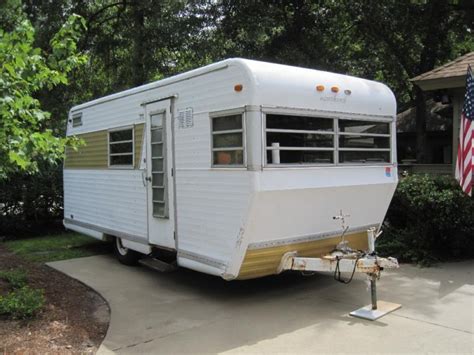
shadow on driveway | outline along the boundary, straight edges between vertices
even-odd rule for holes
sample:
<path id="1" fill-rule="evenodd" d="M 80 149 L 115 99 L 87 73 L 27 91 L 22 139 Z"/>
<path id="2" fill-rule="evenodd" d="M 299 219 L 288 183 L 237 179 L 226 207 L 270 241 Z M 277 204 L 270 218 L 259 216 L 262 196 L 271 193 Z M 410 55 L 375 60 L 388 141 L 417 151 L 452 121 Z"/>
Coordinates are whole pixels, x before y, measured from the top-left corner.
<path id="1" fill-rule="evenodd" d="M 360 276 L 348 285 L 339 284 L 329 275 L 318 274 L 308 277 L 293 273 L 253 280 L 228 282 L 216 277 L 182 269 L 172 273 L 164 274 L 141 267 L 127 267 L 120 264 L 109 254 L 56 262 L 49 265 L 87 284 L 103 295 L 111 306 L 111 323 L 100 352 L 135 353 L 219 353 L 225 352 L 250 353 L 378 352 L 446 352 L 470 353 L 473 345 L 473 301 L 474 294 L 473 277 L 474 261 L 446 264 L 439 267 L 426 269 L 405 265 L 397 271 L 383 273 L 378 290 L 380 299 L 403 304 L 401 309 L 375 322 L 366 321 L 350 317 L 349 312 L 370 302 L 365 276 Z"/>

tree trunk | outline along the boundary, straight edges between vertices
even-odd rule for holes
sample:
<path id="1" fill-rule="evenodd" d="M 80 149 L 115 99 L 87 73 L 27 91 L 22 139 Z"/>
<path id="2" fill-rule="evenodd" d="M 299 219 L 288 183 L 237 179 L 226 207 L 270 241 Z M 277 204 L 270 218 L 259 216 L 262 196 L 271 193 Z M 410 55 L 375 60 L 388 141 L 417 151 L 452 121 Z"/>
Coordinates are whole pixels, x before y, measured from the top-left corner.
<path id="1" fill-rule="evenodd" d="M 423 49 L 420 58 L 418 68 L 418 75 L 434 69 L 436 63 L 440 56 L 440 50 L 444 47 L 447 40 L 448 40 L 447 33 L 449 6 L 448 2 L 444 0 L 432 0 L 428 5 L 425 15 L 427 24 L 426 35 L 423 42 Z M 426 158 L 426 131 L 427 123 L 426 94 L 420 88 L 415 86 L 414 88 L 416 111 L 416 153 L 417 163 L 429 163 Z"/>
<path id="2" fill-rule="evenodd" d="M 426 132 L 427 120 L 426 99 L 426 95 L 419 87 L 415 86 L 414 91 L 416 111 L 416 157 L 417 163 L 427 163 L 426 156 Z"/>
<path id="3" fill-rule="evenodd" d="M 132 72 L 132 86 L 138 86 L 143 84 L 146 82 L 147 76 L 145 71 L 145 67 L 146 39 L 145 37 L 146 33 L 144 23 L 145 18 L 144 14 L 144 10 L 139 1 L 131 6 L 133 24 L 132 33 L 133 49 L 134 47 L 131 66 Z"/>

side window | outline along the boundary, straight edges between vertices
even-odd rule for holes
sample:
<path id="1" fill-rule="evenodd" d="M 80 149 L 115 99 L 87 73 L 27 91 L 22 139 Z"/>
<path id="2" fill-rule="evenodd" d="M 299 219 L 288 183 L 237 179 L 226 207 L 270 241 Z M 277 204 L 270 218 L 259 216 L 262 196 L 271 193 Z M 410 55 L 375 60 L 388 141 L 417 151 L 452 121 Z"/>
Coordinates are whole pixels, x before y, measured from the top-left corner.
<path id="1" fill-rule="evenodd" d="M 334 135 L 334 121 L 333 118 L 301 116 L 277 114 L 266 114 L 266 153 L 267 163 L 272 165 L 277 164 L 334 164 L 334 159 L 335 142 Z"/>
<path id="2" fill-rule="evenodd" d="M 380 122 L 356 120 L 349 120 L 339 119 L 339 163 L 383 163 L 390 162 L 391 158 L 390 151 L 391 146 L 390 139 L 390 124 L 385 122 Z"/>
<path id="3" fill-rule="evenodd" d="M 244 166 L 244 148 L 243 125 L 243 114 L 235 114 L 237 115 L 232 115 L 216 117 L 211 118 L 212 142 L 212 162 L 213 166 Z"/>
<path id="4" fill-rule="evenodd" d="M 126 128 L 128 129 L 114 130 L 108 132 L 109 138 L 109 166 L 112 167 L 134 168 L 134 132 L 133 128 Z"/>
<path id="5" fill-rule="evenodd" d="M 77 127 L 82 126 L 82 114 L 80 113 L 78 114 L 74 114 L 72 117 L 72 127 Z"/>

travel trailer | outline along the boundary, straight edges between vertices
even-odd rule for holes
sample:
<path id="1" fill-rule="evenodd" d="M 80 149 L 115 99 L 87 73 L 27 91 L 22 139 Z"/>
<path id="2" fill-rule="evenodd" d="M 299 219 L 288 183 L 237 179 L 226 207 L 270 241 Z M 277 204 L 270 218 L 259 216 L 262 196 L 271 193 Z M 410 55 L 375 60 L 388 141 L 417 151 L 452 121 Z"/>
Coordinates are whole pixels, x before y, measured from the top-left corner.
<path id="1" fill-rule="evenodd" d="M 323 259 L 334 250 L 373 250 L 373 244 L 397 184 L 396 146 L 395 135 L 396 102 L 391 89 L 380 83 L 349 76 L 314 70 L 242 59 L 229 59 L 214 64 L 78 105 L 70 110 L 66 135 L 81 138 L 85 144 L 77 150 L 67 148 L 64 169 L 64 224 L 67 228 L 101 239 L 113 238 L 117 257 L 124 263 L 135 263 L 140 256 L 219 276 L 227 280 L 255 278 L 278 273 L 289 269 L 298 270 L 321 267 L 309 263 L 305 260 L 332 260 L 328 270 L 364 269 L 359 256 L 345 266 L 338 255 Z"/>

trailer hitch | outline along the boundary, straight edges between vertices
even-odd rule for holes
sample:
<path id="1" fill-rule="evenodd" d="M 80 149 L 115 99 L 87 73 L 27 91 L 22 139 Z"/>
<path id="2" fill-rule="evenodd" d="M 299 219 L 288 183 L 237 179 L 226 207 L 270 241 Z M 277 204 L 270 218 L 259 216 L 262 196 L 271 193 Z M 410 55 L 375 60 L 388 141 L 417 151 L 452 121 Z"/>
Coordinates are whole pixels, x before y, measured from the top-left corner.
<path id="1" fill-rule="evenodd" d="M 375 252 L 375 240 L 379 237 L 381 233 L 376 234 L 373 227 L 367 230 L 368 246 L 368 251 L 364 252 L 356 251 L 349 248 L 346 241 L 343 240 L 333 252 L 320 258 L 302 257 L 298 257 L 296 251 L 284 253 L 278 269 L 278 273 L 286 270 L 295 270 L 305 272 L 333 272 L 336 279 L 344 283 L 349 283 L 356 272 L 366 274 L 370 282 L 371 298 L 371 304 L 349 313 L 352 316 L 371 320 L 375 320 L 383 316 L 400 308 L 402 305 L 393 303 L 377 300 L 376 283 L 380 276 L 381 271 L 385 269 L 394 269 L 399 267 L 397 259 L 390 257 L 386 258 L 378 257 Z M 344 272 L 351 273 L 350 279 L 346 280 L 342 280 L 340 274 Z"/>

